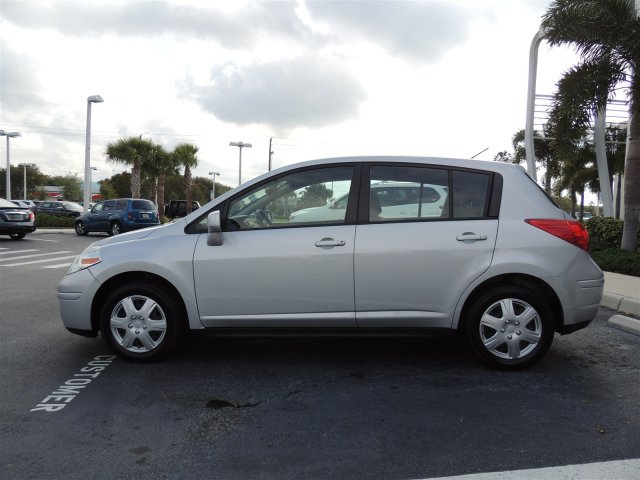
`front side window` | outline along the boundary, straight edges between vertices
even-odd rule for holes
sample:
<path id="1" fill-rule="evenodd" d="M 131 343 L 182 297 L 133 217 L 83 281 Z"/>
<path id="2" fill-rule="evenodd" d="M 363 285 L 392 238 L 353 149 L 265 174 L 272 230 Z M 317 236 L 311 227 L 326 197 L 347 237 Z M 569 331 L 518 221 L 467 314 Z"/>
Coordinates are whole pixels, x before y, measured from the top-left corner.
<path id="1" fill-rule="evenodd" d="M 97 213 L 101 212 L 104 206 L 104 203 L 98 203 L 93 207 L 92 211 L 93 213 Z"/>
<path id="2" fill-rule="evenodd" d="M 247 229 L 279 228 L 291 226 L 325 224 L 338 224 L 346 222 L 347 202 L 343 197 L 347 197 L 351 186 L 353 171 L 352 166 L 342 167 L 317 168 L 310 170 L 304 170 L 280 177 L 247 192 L 243 195 L 231 201 L 227 215 L 229 227 L 242 230 Z"/>
<path id="3" fill-rule="evenodd" d="M 387 221 L 434 218 L 447 218 L 449 214 L 448 206 L 448 170 L 424 167 L 390 166 L 372 166 L 370 170 L 370 206 L 369 217 L 370 221 Z"/>

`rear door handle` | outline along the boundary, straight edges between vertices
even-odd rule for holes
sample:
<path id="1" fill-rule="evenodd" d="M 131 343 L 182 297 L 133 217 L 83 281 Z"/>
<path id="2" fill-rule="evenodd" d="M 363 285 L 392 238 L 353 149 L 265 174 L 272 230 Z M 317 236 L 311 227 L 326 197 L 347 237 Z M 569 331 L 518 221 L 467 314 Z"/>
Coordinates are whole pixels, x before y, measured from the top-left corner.
<path id="1" fill-rule="evenodd" d="M 315 246 L 318 247 L 328 247 L 343 246 L 347 243 L 345 241 L 341 240 L 338 241 L 331 238 L 324 238 L 320 240 L 315 242 Z"/>
<path id="2" fill-rule="evenodd" d="M 483 234 L 477 234 L 473 232 L 464 232 L 464 233 L 457 236 L 456 235 L 456 240 L 459 241 L 465 242 L 466 241 L 482 241 L 487 240 L 487 235 Z"/>

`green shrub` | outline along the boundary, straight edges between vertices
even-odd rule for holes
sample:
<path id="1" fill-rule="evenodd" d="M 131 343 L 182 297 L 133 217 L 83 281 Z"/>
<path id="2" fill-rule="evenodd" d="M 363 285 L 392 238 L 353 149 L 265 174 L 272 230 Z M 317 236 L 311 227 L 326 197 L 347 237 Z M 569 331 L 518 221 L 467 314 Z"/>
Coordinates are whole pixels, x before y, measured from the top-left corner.
<path id="1" fill-rule="evenodd" d="M 74 217 L 64 217 L 51 215 L 44 213 L 36 214 L 36 224 L 37 228 L 73 228 L 75 219 Z"/>
<path id="2" fill-rule="evenodd" d="M 587 229 L 592 245 L 600 243 L 612 247 L 619 248 L 621 244 L 624 221 L 608 217 L 593 217 L 585 222 L 585 228 Z M 637 234 L 640 242 L 640 228 Z"/>
<path id="3" fill-rule="evenodd" d="M 640 277 L 640 253 L 636 252 L 630 252 L 613 248 L 606 248 L 602 249 L 592 249 L 591 256 L 601 269 L 605 271 Z"/>

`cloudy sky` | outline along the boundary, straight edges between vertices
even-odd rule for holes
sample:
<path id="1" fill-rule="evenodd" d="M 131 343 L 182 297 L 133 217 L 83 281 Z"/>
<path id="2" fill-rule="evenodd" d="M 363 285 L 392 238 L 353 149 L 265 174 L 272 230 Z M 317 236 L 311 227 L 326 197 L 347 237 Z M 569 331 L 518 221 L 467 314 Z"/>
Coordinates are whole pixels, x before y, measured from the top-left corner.
<path id="1" fill-rule="evenodd" d="M 268 170 L 269 138 L 273 138 L 273 168 L 305 160 L 334 156 L 395 154 L 468 158 L 487 148 L 477 159 L 491 160 L 498 151 L 509 149 L 512 133 L 524 127 L 529 49 L 549 0 L 300 1 L 144 0 L 23 1 L 0 0 L 0 129 L 22 132 L 23 137 L 11 139 L 11 163 L 34 162 L 47 174 L 83 174 L 87 96 L 100 94 L 106 102 L 92 105 L 91 164 L 96 167 L 94 181 L 124 170 L 105 161 L 105 145 L 125 136 L 140 135 L 170 148 L 186 140 L 200 147 L 195 175 L 206 176 L 210 170 L 220 171 L 223 184 L 238 185 L 238 148 L 228 146 L 230 141 L 251 142 L 254 148 L 243 150 L 243 181 Z M 541 44 L 537 93 L 552 93 L 560 74 L 574 62 L 574 53 Z M 5 162 L 5 141 L 0 141 L 0 158 Z"/>

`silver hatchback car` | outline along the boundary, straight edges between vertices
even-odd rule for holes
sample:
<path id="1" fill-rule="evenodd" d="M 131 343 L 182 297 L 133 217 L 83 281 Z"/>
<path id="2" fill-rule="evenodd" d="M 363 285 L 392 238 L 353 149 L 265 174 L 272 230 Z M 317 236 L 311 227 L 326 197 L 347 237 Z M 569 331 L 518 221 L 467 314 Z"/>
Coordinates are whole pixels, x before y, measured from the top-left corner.
<path id="1" fill-rule="evenodd" d="M 76 259 L 57 288 L 63 322 L 69 331 L 91 337 L 101 332 L 107 344 L 121 356 L 133 360 L 155 360 L 170 354 L 190 330 L 248 332 L 289 329 L 343 333 L 423 332 L 430 328 L 456 330 L 465 336 L 475 354 L 496 368 L 521 369 L 544 357 L 556 332 L 564 334 L 586 327 L 598 311 L 604 283 L 603 274 L 589 256 L 588 236 L 583 226 L 557 207 L 520 167 L 502 163 L 419 157 L 359 157 L 318 160 L 289 166 L 268 173 L 230 191 L 174 223 L 101 240 L 91 245 Z M 327 205 L 347 194 L 348 201 L 339 218 L 327 207 L 327 218 L 315 214 L 309 221 L 291 221 L 296 211 Z M 383 183 L 411 185 L 405 200 L 393 199 L 394 206 L 406 200 L 406 208 L 385 209 L 385 189 L 370 188 Z M 441 208 L 433 209 L 433 191 L 442 195 Z"/>

